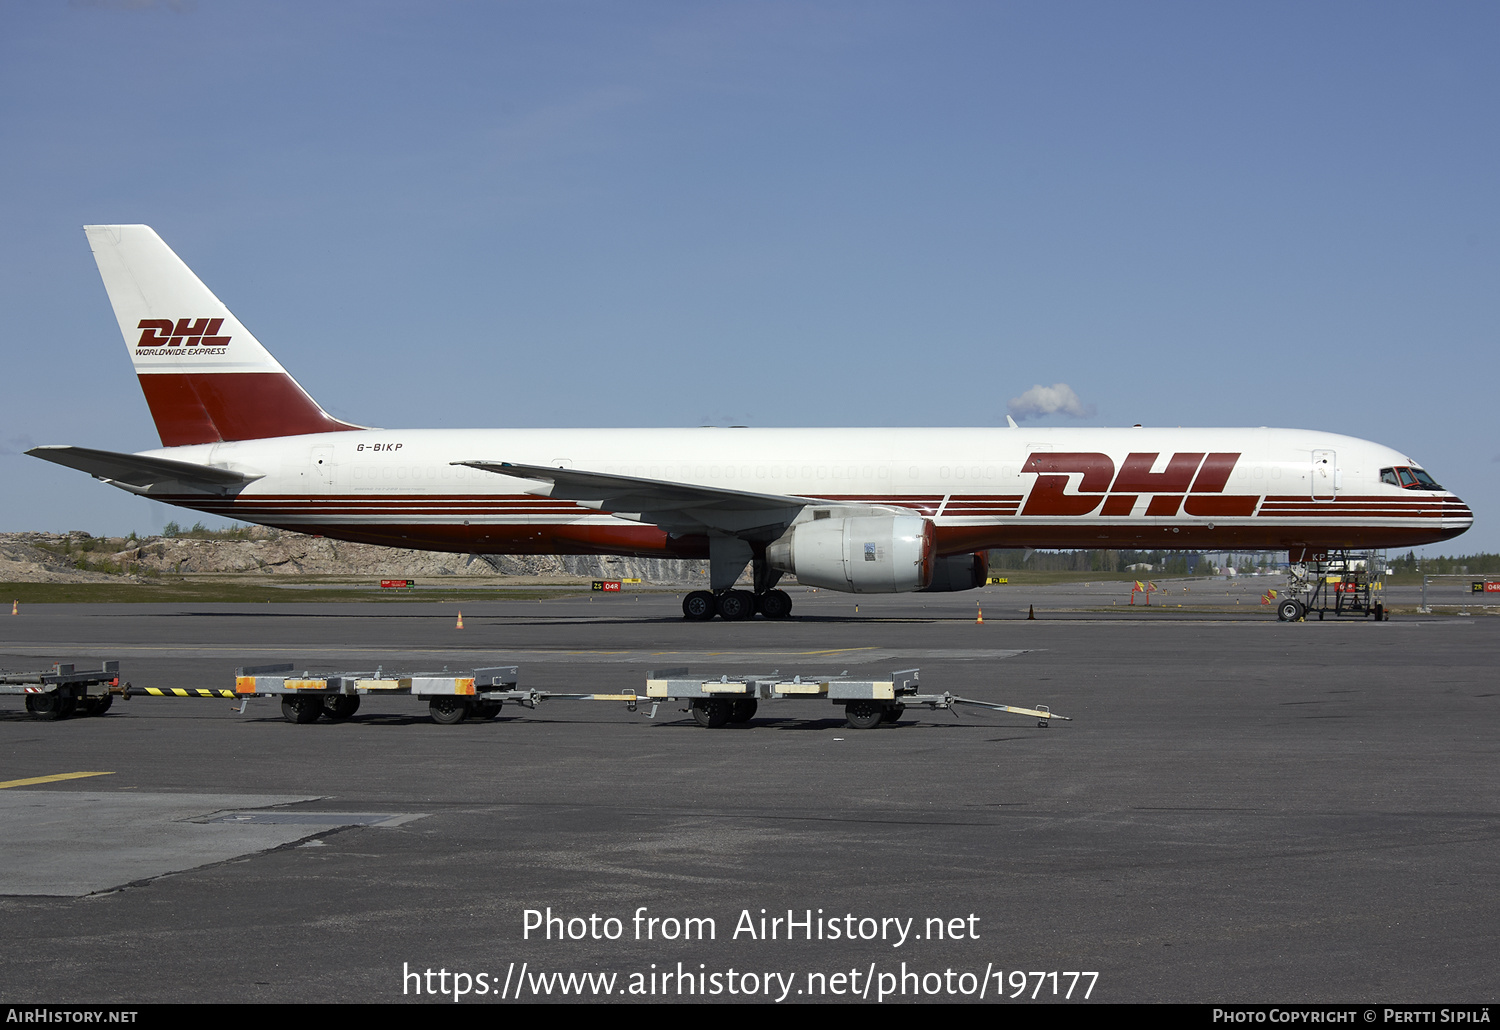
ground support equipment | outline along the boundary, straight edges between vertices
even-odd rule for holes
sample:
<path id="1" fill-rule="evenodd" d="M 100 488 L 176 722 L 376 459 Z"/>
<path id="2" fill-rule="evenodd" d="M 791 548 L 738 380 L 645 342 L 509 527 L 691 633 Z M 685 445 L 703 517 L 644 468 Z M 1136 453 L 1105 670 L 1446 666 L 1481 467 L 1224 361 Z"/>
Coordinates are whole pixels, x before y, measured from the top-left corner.
<path id="1" fill-rule="evenodd" d="M 779 674 L 710 678 L 690 676 L 687 668 L 652 671 L 647 673 L 646 698 L 652 704 L 647 718 L 654 718 L 660 703 L 685 701 L 694 720 L 701 726 L 714 729 L 730 723 L 745 723 L 754 717 L 761 701 L 823 700 L 842 707 L 850 728 L 867 729 L 897 722 L 908 706 L 953 710 L 962 705 L 1035 717 L 1044 728 L 1054 719 L 1069 719 L 1051 712 L 1047 706 L 1024 708 L 942 694 L 919 694 L 919 669 L 895 671 L 886 679 L 853 679 L 844 675 L 833 677 L 786 677 Z"/>
<path id="2" fill-rule="evenodd" d="M 355 715 L 364 696 L 409 696 L 427 704 L 429 717 L 438 724 L 449 725 L 472 719 L 492 719 L 499 715 L 506 702 L 533 709 L 544 700 L 586 700 L 625 701 L 633 711 L 636 694 L 600 694 L 566 693 L 519 689 L 518 666 L 483 667 L 455 674 L 451 672 L 402 674 L 378 668 L 373 672 L 298 672 L 293 664 L 239 667 L 234 691 L 198 691 L 174 692 L 181 696 L 231 696 L 241 699 L 240 712 L 251 697 L 278 698 L 284 718 L 293 723 L 312 723 L 324 718 L 338 723 Z"/>
<path id="3" fill-rule="evenodd" d="M 236 698 L 242 714 L 250 698 L 274 698 L 280 701 L 283 717 L 290 722 L 343 721 L 354 715 L 365 695 L 409 696 L 427 704 L 430 717 L 439 724 L 454 724 L 473 718 L 495 718 L 506 702 L 533 709 L 545 701 L 623 701 L 629 711 L 637 711 L 642 700 L 651 703 L 647 718 L 654 718 L 662 702 L 683 701 L 696 722 L 705 727 L 748 722 L 755 716 L 761 701 L 822 700 L 842 707 L 850 727 L 864 729 L 898 721 L 909 706 L 955 711 L 966 706 L 1033 717 L 1042 728 L 1061 718 L 1044 705 L 1026 708 L 941 694 L 919 692 L 919 669 L 900 670 L 883 679 L 855 679 L 847 676 L 815 677 L 767 675 L 708 678 L 690 676 L 687 668 L 648 672 L 645 695 L 632 691 L 615 694 L 558 692 L 520 689 L 517 666 L 485 667 L 459 673 L 392 674 L 378 668 L 373 672 L 299 672 L 293 663 L 237 668 L 235 689 L 126 688 L 126 695 Z"/>
<path id="4" fill-rule="evenodd" d="M 293 664 L 242 667 L 236 670 L 235 695 L 245 701 L 252 697 L 279 698 L 283 716 L 293 723 L 310 723 L 325 717 L 331 721 L 343 721 L 356 713 L 364 696 L 410 696 L 427 703 L 430 717 L 439 724 L 456 724 L 470 718 L 492 718 L 498 715 L 505 700 L 519 701 L 525 692 L 517 691 L 518 671 L 516 666 L 480 668 L 458 674 L 449 672 L 408 674 L 388 673 L 381 667 L 372 672 L 298 672 Z"/>
<path id="5" fill-rule="evenodd" d="M 1279 621 L 1300 621 L 1313 612 L 1321 620 L 1330 612 L 1337 617 L 1351 616 L 1386 621 L 1389 617 L 1383 604 L 1382 579 L 1385 563 L 1381 553 L 1332 550 L 1308 555 L 1303 561 L 1288 566 L 1288 584 L 1284 596 L 1277 601 L 1277 617 Z"/>
<path id="6" fill-rule="evenodd" d="M 49 671 L 14 673 L 0 671 L 0 694 L 25 695 L 25 709 L 38 719 L 49 721 L 64 719 L 71 715 L 103 715 L 111 707 L 115 693 L 119 693 L 119 661 L 105 661 L 99 671 L 77 671 L 73 664 L 57 664 Z"/>
<path id="7" fill-rule="evenodd" d="M 238 667 L 234 689 L 125 687 L 124 696 L 233 699 L 240 702 L 236 710 L 243 714 L 250 698 L 278 698 L 284 719 L 294 723 L 310 723 L 325 719 L 338 723 L 354 716 L 365 696 L 409 696 L 426 703 L 431 720 L 447 726 L 471 719 L 490 719 L 498 716 L 506 702 L 533 709 L 544 700 L 624 701 L 632 712 L 638 699 L 634 692 L 622 694 L 568 693 L 519 689 L 517 666 L 476 668 L 456 674 L 451 672 L 404 674 L 384 671 L 298 671 L 298 665 L 286 664 Z"/>

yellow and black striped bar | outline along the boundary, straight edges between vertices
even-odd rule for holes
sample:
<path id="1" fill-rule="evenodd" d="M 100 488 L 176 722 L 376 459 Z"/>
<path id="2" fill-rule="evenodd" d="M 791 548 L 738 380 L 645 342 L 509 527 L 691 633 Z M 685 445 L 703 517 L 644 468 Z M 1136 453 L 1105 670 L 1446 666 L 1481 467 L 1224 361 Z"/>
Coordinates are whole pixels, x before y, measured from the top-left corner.
<path id="1" fill-rule="evenodd" d="M 233 699 L 237 696 L 234 690 L 198 688 L 194 689 L 181 688 L 132 687 L 129 693 L 163 697 L 204 698 L 226 698 Z"/>

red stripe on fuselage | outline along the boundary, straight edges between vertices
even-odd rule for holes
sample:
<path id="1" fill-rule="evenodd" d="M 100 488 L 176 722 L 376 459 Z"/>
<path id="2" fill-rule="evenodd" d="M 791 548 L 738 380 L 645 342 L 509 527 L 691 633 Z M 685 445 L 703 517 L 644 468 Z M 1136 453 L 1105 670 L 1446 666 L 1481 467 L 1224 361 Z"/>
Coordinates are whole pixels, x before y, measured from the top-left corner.
<path id="1" fill-rule="evenodd" d="M 249 510 L 230 501 L 182 496 L 160 500 L 233 518 L 344 540 L 427 550 L 503 554 L 615 554 L 646 557 L 706 558 L 707 538 L 699 536 L 673 538 L 655 526 L 570 522 L 491 523 L 476 521 L 486 516 L 474 512 L 475 524 L 421 522 L 425 513 L 401 511 L 402 523 L 370 524 L 342 520 L 361 516 L 311 509 Z M 1319 518 L 1296 517 L 1254 520 L 1247 525 L 1116 523 L 1083 519 L 1041 524 L 936 525 L 935 530 L 939 554 L 954 555 L 995 548 L 1282 549 L 1297 547 L 1409 547 L 1453 538 L 1469 527 L 1411 524 L 1429 521 L 1406 515 L 1399 526 L 1353 526 Z M 577 511 L 581 518 L 595 513 Z"/>

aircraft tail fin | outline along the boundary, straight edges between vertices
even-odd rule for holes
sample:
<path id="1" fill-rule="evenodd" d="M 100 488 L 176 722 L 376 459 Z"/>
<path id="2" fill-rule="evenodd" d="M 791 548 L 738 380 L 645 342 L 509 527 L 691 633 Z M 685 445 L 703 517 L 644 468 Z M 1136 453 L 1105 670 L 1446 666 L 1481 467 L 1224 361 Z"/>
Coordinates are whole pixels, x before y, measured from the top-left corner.
<path id="1" fill-rule="evenodd" d="M 174 446 L 360 429 L 328 415 L 150 227 L 143 225 L 85 226 L 85 231 L 163 445 Z"/>

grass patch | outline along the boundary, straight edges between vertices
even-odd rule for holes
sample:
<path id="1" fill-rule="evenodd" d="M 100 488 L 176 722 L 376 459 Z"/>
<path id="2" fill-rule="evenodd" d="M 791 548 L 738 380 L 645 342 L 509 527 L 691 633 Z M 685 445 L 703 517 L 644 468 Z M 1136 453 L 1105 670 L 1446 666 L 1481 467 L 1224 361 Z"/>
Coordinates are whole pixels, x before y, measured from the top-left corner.
<path id="1" fill-rule="evenodd" d="M 540 599 L 589 593 L 589 584 L 529 587 L 469 585 L 461 586 L 421 586 L 414 590 L 381 589 L 377 584 L 352 584 L 276 582 L 235 580 L 183 580 L 166 577 L 148 582 L 90 583 L 0 583 L 0 606 L 6 599 L 25 604 L 72 603 L 274 602 L 278 603 L 345 602 L 443 602 L 473 600 Z"/>
<path id="2" fill-rule="evenodd" d="M 8 599 L 25 604 L 70 603 L 273 602 L 442 602 L 471 600 L 542 599 L 591 593 L 590 583 L 545 583 L 530 585 L 499 582 L 422 582 L 413 590 L 383 589 L 373 580 L 343 576 L 273 576 L 253 574 L 207 573 L 184 576 L 166 574 L 141 581 L 124 579 L 107 583 L 36 583 L 0 582 L 0 606 Z M 1025 586 L 1117 582 L 1123 585 L 1148 578 L 1126 573 L 1014 570 L 1001 570 L 991 575 L 1008 577 L 1009 582 L 988 587 L 994 593 Z M 627 588 L 625 593 L 684 593 L 690 585 L 642 585 Z M 1194 579 L 1152 577 L 1157 584 L 1190 582 Z"/>
<path id="3" fill-rule="evenodd" d="M 1110 582 L 1131 583 L 1137 580 L 1159 583 L 1202 580 L 1206 578 L 1177 575 L 1170 577 L 1152 573 L 1112 572 L 1042 571 L 1032 570 L 1000 570 L 992 569 L 989 574 L 992 578 L 1007 577 L 1010 586 L 1100 583 Z M 989 589 L 1003 590 L 1007 584 L 1000 584 Z M 1260 577 L 1267 580 L 1273 577 Z"/>

